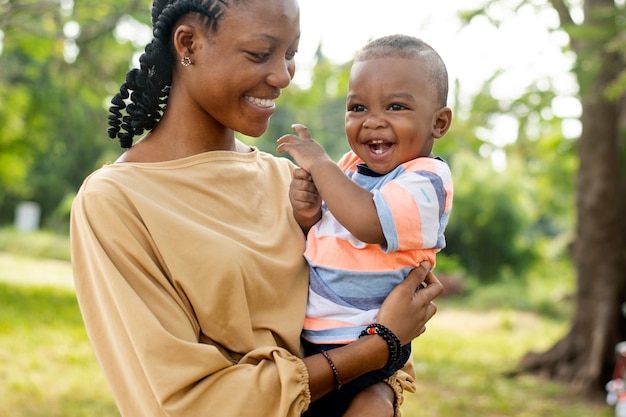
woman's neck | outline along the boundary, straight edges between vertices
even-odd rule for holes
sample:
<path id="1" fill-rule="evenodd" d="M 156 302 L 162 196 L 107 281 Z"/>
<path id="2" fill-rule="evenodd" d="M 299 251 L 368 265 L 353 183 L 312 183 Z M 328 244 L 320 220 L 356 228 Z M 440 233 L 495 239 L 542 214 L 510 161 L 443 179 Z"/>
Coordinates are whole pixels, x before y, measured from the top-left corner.
<path id="1" fill-rule="evenodd" d="M 189 123 L 188 120 L 196 120 L 200 118 L 178 117 L 170 112 L 165 112 L 164 116 L 156 127 L 142 138 L 120 157 L 117 162 L 160 162 L 179 159 L 206 152 L 222 150 L 245 153 L 250 151 L 250 147 L 236 139 L 233 131 L 218 123 L 213 119 L 204 116 L 203 123 Z"/>

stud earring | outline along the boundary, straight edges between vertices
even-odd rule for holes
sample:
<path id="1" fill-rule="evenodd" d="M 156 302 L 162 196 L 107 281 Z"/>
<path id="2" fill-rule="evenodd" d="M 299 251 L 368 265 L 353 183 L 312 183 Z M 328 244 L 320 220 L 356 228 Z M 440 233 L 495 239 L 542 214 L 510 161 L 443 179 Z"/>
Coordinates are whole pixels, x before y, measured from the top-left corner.
<path id="1" fill-rule="evenodd" d="M 185 67 L 187 67 L 191 65 L 192 63 L 191 58 L 189 56 L 185 56 L 181 58 L 181 64 Z"/>

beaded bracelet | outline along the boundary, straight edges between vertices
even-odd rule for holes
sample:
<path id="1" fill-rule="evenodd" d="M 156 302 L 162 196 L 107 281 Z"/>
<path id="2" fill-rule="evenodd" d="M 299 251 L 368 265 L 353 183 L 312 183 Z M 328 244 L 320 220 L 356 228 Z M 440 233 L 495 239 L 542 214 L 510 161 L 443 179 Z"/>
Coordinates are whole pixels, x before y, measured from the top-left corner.
<path id="1" fill-rule="evenodd" d="M 324 356 L 330 366 L 337 384 L 337 390 L 340 390 L 343 386 L 340 379 L 337 369 L 329 355 L 325 350 L 321 350 L 322 355 Z"/>
<path id="2" fill-rule="evenodd" d="M 393 365 L 401 359 L 402 352 L 401 349 L 402 348 L 401 343 L 398 337 L 389 329 L 381 324 L 377 323 L 372 323 L 365 328 L 360 334 L 359 338 L 365 336 L 378 334 L 384 339 L 388 346 L 389 352 L 389 359 L 386 365 L 387 366 Z"/>

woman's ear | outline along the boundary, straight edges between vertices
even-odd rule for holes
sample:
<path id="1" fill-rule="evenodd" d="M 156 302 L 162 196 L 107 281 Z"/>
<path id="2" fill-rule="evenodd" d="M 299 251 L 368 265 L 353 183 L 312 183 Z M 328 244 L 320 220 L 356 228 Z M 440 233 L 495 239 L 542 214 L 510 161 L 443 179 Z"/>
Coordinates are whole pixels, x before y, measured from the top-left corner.
<path id="1" fill-rule="evenodd" d="M 432 130 L 432 134 L 433 138 L 438 139 L 444 136 L 450 128 L 452 119 L 452 110 L 448 107 L 443 107 L 438 109 L 434 116 L 434 121 Z"/>
<path id="2" fill-rule="evenodd" d="M 195 37 L 196 35 L 194 26 L 184 22 L 177 25 L 174 30 L 172 42 L 177 55 L 179 61 L 184 57 L 192 58 L 193 54 Z"/>

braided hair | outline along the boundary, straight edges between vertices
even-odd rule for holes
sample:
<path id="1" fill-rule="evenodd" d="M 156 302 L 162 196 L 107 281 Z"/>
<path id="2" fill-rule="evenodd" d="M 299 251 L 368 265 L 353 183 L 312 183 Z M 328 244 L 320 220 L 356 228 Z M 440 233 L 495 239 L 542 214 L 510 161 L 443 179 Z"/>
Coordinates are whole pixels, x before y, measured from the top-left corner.
<path id="1" fill-rule="evenodd" d="M 117 138 L 121 148 L 131 148 L 134 137 L 154 128 L 160 121 L 168 100 L 174 66 L 178 63 L 173 47 L 170 42 L 173 26 L 180 17 L 189 13 L 196 13 L 208 27 L 215 33 L 218 22 L 228 8 L 235 0 L 154 0 L 151 12 L 152 16 L 153 40 L 145 47 L 145 51 L 140 57 L 140 68 L 135 68 L 129 71 L 117 94 L 112 98 L 108 119 L 108 136 L 112 139 Z"/>

